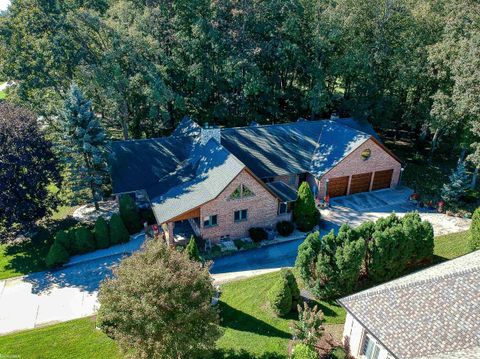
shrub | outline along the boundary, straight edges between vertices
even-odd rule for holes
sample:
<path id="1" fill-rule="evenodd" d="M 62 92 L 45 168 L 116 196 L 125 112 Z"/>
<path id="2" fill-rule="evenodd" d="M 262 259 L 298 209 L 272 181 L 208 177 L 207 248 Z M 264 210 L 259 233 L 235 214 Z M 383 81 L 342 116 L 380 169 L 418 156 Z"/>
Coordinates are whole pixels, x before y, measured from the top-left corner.
<path id="1" fill-rule="evenodd" d="M 472 219 L 470 230 L 469 239 L 469 247 L 471 251 L 475 250 L 480 249 L 480 208 L 477 208 L 473 214 Z"/>
<path id="2" fill-rule="evenodd" d="M 292 296 L 289 285 L 286 279 L 282 276 L 276 281 L 269 291 L 267 296 L 270 304 L 270 306 L 275 314 L 281 317 L 286 315 L 291 312 L 292 306 Z"/>
<path id="3" fill-rule="evenodd" d="M 285 237 L 290 235 L 293 231 L 294 230 L 294 226 L 292 222 L 288 221 L 281 221 L 277 223 L 276 226 L 277 231 L 280 235 Z"/>
<path id="4" fill-rule="evenodd" d="M 259 227 L 253 227 L 249 229 L 249 235 L 254 242 L 260 242 L 267 239 L 267 233 L 263 228 Z"/>
<path id="5" fill-rule="evenodd" d="M 130 195 L 121 195 L 119 202 L 119 212 L 125 226 L 130 234 L 134 234 L 139 232 L 142 228 L 142 221 L 137 207 L 133 199 Z"/>
<path id="6" fill-rule="evenodd" d="M 100 249 L 104 248 L 108 248 L 110 244 L 110 239 L 109 228 L 108 224 L 104 218 L 100 216 L 97 220 L 94 227 L 94 233 L 96 248 Z"/>
<path id="7" fill-rule="evenodd" d="M 125 243 L 128 242 L 130 237 L 128 231 L 123 222 L 119 214 L 113 214 L 110 221 L 110 242 L 112 245 L 121 243 Z"/>
<path id="8" fill-rule="evenodd" d="M 319 355 L 315 349 L 311 346 L 301 343 L 300 344 L 296 344 L 292 352 L 292 359 L 318 359 Z"/>
<path id="9" fill-rule="evenodd" d="M 456 168 L 452 173 L 449 178 L 449 182 L 443 185 L 441 192 L 441 197 L 445 200 L 447 204 L 454 205 L 458 204 L 461 198 L 466 195 L 470 184 L 469 178 L 465 168 L 464 162 L 459 162 Z"/>
<path id="10" fill-rule="evenodd" d="M 143 208 L 139 210 L 139 211 L 142 223 L 147 222 L 148 225 L 152 225 L 156 223 L 156 220 L 152 209 L 150 208 Z"/>
<path id="11" fill-rule="evenodd" d="M 299 186 L 298 194 L 293 213 L 295 221 L 299 230 L 306 232 L 311 230 L 319 223 L 320 217 L 320 213 L 316 207 L 313 195 L 308 183 L 304 182 Z"/>
<path id="12" fill-rule="evenodd" d="M 301 341 L 304 344 L 314 346 L 318 341 L 321 337 L 324 331 L 323 323 L 324 319 L 323 311 L 319 310 L 317 304 L 311 309 L 306 302 L 303 306 L 298 305 L 297 310 L 299 314 L 298 317 L 298 321 L 293 323 L 292 330 L 294 339 Z"/>
<path id="13" fill-rule="evenodd" d="M 294 275 L 290 269 L 282 269 L 282 277 L 285 279 L 288 284 L 291 293 L 292 299 L 292 310 L 295 310 L 300 300 L 300 292 L 296 279 Z"/>
<path id="14" fill-rule="evenodd" d="M 50 248 L 48 253 L 46 257 L 46 263 L 47 267 L 52 268 L 60 266 L 68 262 L 69 258 L 69 254 L 67 250 L 58 242 L 54 242 L 52 246 Z"/>
<path id="15" fill-rule="evenodd" d="M 65 230 L 59 230 L 55 235 L 54 239 L 54 243 L 61 245 L 61 246 L 69 252 L 73 251 L 74 234 L 74 230 L 67 231 Z"/>
<path id="16" fill-rule="evenodd" d="M 317 231 L 309 234 L 303 242 L 299 245 L 295 266 L 299 270 L 300 276 L 303 280 L 308 279 L 309 283 L 313 280 L 314 272 L 313 273 L 314 266 L 311 264 L 315 262 L 322 245 L 319 232 Z"/>
<path id="17" fill-rule="evenodd" d="M 74 231 L 75 238 L 73 244 L 73 252 L 78 254 L 94 251 L 95 249 L 95 241 L 92 232 L 88 228 L 84 227 L 79 227 Z"/>
<path id="18" fill-rule="evenodd" d="M 192 235 L 188 244 L 186 248 L 186 252 L 190 260 L 199 261 L 201 261 L 201 259 L 198 247 L 197 246 L 194 236 Z"/>
<path id="19" fill-rule="evenodd" d="M 207 266 L 203 267 L 200 263 L 189 260 L 187 256 L 170 247 L 161 241 L 146 241 L 142 250 L 123 260 L 113 270 L 113 277 L 102 282 L 99 293 L 100 308 L 97 317 L 97 326 L 110 337 L 114 338 L 122 350 L 134 358 L 193 358 L 202 357 L 203 352 L 213 350 L 220 335 L 217 310 L 211 306 L 211 299 L 215 293 Z"/>

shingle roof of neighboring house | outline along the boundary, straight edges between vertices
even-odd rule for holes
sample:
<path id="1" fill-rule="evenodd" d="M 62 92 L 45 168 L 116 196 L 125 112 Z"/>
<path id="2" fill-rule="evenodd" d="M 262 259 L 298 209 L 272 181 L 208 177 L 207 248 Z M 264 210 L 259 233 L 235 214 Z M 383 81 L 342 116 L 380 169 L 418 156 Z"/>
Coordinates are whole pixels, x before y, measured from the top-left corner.
<path id="1" fill-rule="evenodd" d="M 245 167 L 239 160 L 214 140 L 212 139 L 207 144 L 194 147 L 188 161 L 171 176 L 177 178 L 178 184 L 173 187 L 164 186 L 165 193 L 157 193 L 156 197 L 151 198 L 152 208 L 159 223 L 165 222 L 199 206 L 217 197 L 224 189 Z"/>
<path id="2" fill-rule="evenodd" d="M 348 126 L 329 120 L 319 121 L 298 121 L 293 123 L 274 125 L 223 129 L 221 133 L 221 143 L 259 177 L 263 178 L 278 175 L 309 172 L 319 177 L 324 174 L 364 142 L 372 136 Z"/>
<path id="3" fill-rule="evenodd" d="M 277 181 L 273 182 L 267 183 L 267 186 L 280 198 L 282 202 L 291 202 L 296 200 L 297 198 L 297 190 L 280 181 Z"/>
<path id="4" fill-rule="evenodd" d="M 362 120 L 351 118 L 340 118 L 333 120 L 336 122 L 349 127 L 368 134 L 372 136 L 378 140 L 379 141 L 381 141 L 381 139 L 373 128 L 371 124 L 366 120 Z"/>
<path id="5" fill-rule="evenodd" d="M 189 117 L 185 116 L 180 122 L 172 133 L 172 136 L 179 137 L 185 136 L 192 137 L 199 136 L 201 131 L 201 127 L 194 121 Z"/>
<path id="6" fill-rule="evenodd" d="M 395 356 L 402 359 L 467 359 L 480 358 L 480 250 L 460 257 L 356 294 L 340 299 L 339 302 L 374 336 Z"/>

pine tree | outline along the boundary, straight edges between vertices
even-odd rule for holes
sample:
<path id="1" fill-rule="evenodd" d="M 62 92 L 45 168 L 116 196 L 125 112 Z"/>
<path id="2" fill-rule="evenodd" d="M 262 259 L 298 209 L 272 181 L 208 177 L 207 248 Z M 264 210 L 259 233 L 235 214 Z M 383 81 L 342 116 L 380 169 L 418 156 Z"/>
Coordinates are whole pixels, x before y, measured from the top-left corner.
<path id="1" fill-rule="evenodd" d="M 309 231 L 313 229 L 318 223 L 320 218 L 320 213 L 316 207 L 314 199 L 313 194 L 308 183 L 304 181 L 299 187 L 297 199 L 295 203 L 294 213 L 294 218 L 298 228 L 302 231 Z"/>
<path id="2" fill-rule="evenodd" d="M 106 134 L 92 110 L 92 106 L 90 101 L 85 99 L 81 91 L 75 83 L 73 83 L 67 96 L 64 103 L 64 108 L 60 116 L 62 121 L 63 129 L 63 148 L 67 162 L 68 175 L 73 187 L 74 193 L 77 198 L 81 197 L 82 191 L 88 189 L 95 204 L 95 209 L 99 209 L 98 202 L 103 196 L 102 186 L 108 181 L 108 171 L 107 171 L 105 150 L 106 142 Z"/>
<path id="3" fill-rule="evenodd" d="M 199 261 L 201 261 L 201 259 L 198 247 L 197 246 L 194 236 L 192 235 L 188 244 L 186 248 L 186 252 L 190 260 Z"/>
<path id="4" fill-rule="evenodd" d="M 475 250 L 480 249 L 480 208 L 477 208 L 474 213 L 472 217 L 471 228 L 470 226 L 469 243 L 469 247 L 471 251 Z"/>
<path id="5" fill-rule="evenodd" d="M 454 204 L 458 203 L 461 197 L 465 194 L 469 187 L 470 183 L 468 176 L 466 172 L 464 161 L 460 161 L 457 166 L 457 167 L 452 173 L 449 178 L 449 182 L 445 184 L 442 189 L 441 194 L 442 198 L 449 204 Z"/>

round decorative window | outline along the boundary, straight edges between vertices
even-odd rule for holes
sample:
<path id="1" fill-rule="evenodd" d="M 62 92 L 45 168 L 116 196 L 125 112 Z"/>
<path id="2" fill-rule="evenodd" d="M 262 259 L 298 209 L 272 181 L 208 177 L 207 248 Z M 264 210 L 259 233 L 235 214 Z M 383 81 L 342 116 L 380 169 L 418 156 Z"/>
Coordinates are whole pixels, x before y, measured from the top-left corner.
<path id="1" fill-rule="evenodd" d="M 362 151 L 361 154 L 362 159 L 365 161 L 369 159 L 371 155 L 371 151 L 370 149 L 366 149 Z"/>

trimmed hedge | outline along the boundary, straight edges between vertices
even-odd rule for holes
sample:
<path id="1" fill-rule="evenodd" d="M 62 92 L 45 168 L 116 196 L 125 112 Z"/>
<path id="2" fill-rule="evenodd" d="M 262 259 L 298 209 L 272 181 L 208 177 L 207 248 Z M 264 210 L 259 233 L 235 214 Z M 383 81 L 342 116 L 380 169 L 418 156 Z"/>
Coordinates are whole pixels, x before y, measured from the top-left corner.
<path id="1" fill-rule="evenodd" d="M 95 224 L 94 229 L 95 244 L 97 249 L 101 249 L 108 248 L 110 245 L 110 239 L 109 226 L 106 220 L 102 217 L 98 217 L 98 218 Z"/>
<path id="2" fill-rule="evenodd" d="M 480 208 L 477 208 L 473 214 L 470 228 L 469 243 L 469 247 L 471 251 L 475 250 L 480 249 Z"/>
<path id="3" fill-rule="evenodd" d="M 71 252 L 73 248 L 72 248 L 74 240 L 74 229 L 68 231 L 62 230 L 58 231 L 55 235 L 54 239 L 54 243 L 61 245 L 65 249 L 69 252 Z"/>
<path id="4" fill-rule="evenodd" d="M 282 236 L 286 237 L 290 235 L 294 230 L 294 226 L 292 222 L 288 221 L 281 221 L 276 224 L 276 229 L 278 233 Z"/>
<path id="5" fill-rule="evenodd" d="M 262 240 L 266 240 L 268 236 L 266 230 L 260 227 L 253 227 L 249 229 L 249 235 L 254 242 L 261 242 Z"/>
<path id="6" fill-rule="evenodd" d="M 122 220 L 122 219 L 119 214 L 113 214 L 110 221 L 110 241 L 111 245 L 128 242 L 130 237 L 127 229 Z"/>
<path id="7" fill-rule="evenodd" d="M 139 211 L 133 199 L 130 195 L 121 195 L 119 202 L 119 210 L 121 218 L 127 229 L 130 234 L 134 234 L 139 232 L 142 228 L 142 220 L 140 216 Z"/>
<path id="8" fill-rule="evenodd" d="M 80 254 L 90 252 L 95 250 L 95 242 L 94 237 L 92 233 L 88 228 L 84 227 L 78 227 L 75 231 L 75 237 L 72 248 L 74 253 Z"/>
<path id="9" fill-rule="evenodd" d="M 276 315 L 283 317 L 290 313 L 292 308 L 292 295 L 288 281 L 284 277 L 280 277 L 274 284 L 269 291 L 267 296 L 270 304 L 271 308 Z"/>
<path id="10" fill-rule="evenodd" d="M 295 221 L 299 230 L 303 232 L 307 232 L 312 230 L 315 226 L 319 224 L 320 214 L 316 206 L 313 194 L 308 183 L 304 181 L 300 186 L 298 190 L 298 194 L 293 213 Z"/>
<path id="11" fill-rule="evenodd" d="M 70 257 L 68 252 L 63 245 L 62 245 L 58 242 L 54 242 L 52 246 L 50 248 L 48 253 L 46 257 L 46 261 L 47 267 L 52 268 L 60 266 L 68 262 L 69 258 Z"/>

